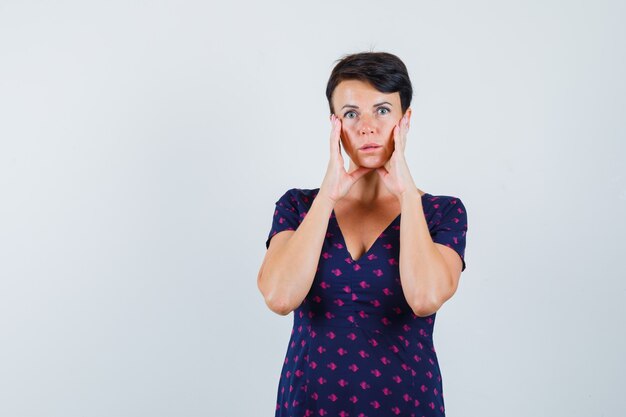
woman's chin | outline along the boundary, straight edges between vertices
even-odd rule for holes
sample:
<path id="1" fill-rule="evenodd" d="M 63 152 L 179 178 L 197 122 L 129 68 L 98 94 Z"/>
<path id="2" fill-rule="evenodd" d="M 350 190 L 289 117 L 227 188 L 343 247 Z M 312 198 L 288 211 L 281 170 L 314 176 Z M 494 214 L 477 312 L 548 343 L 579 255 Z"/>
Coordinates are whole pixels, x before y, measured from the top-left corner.
<path id="1" fill-rule="evenodd" d="M 369 158 L 364 160 L 359 161 L 359 166 L 366 168 L 372 168 L 376 169 L 377 168 L 384 167 L 387 161 L 380 159 Z"/>

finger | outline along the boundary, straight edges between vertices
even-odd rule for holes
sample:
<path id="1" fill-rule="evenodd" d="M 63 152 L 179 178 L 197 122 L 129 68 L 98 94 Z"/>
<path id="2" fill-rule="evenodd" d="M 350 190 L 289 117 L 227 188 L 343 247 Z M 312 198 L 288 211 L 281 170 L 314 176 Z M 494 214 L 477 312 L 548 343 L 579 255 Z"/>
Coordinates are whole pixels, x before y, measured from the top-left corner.
<path id="1" fill-rule="evenodd" d="M 364 171 L 366 173 L 374 169 L 375 168 L 371 168 L 359 166 L 355 166 L 352 171 L 347 172 L 348 175 L 352 175 L 356 173 L 360 173 L 360 171 Z"/>
<path id="2" fill-rule="evenodd" d="M 336 145 L 337 154 L 337 158 L 341 161 L 342 161 L 341 147 L 341 119 L 339 119 L 336 115 L 335 117 L 335 136 L 334 140 Z"/>
<path id="3" fill-rule="evenodd" d="M 369 172 L 375 168 L 359 167 L 347 174 L 352 178 L 353 182 L 354 182 L 358 181 L 361 177 Z"/>
<path id="4" fill-rule="evenodd" d="M 405 115 L 405 130 L 403 144 L 403 152 L 405 148 L 406 150 L 406 145 L 409 128 L 410 127 L 409 120 L 409 116 L 407 115 Z"/>
<path id="5" fill-rule="evenodd" d="M 340 127 L 338 127 L 337 118 L 333 113 L 331 116 L 331 123 L 330 146 L 330 152 L 334 159 L 338 154 L 340 154 L 339 142 L 340 132 Z"/>
<path id="6" fill-rule="evenodd" d="M 398 137 L 398 144 L 396 145 L 399 145 L 400 149 L 404 150 L 405 142 L 406 142 L 407 126 L 407 120 L 406 113 L 401 119 L 399 122 L 398 130 L 399 128 Z"/>
<path id="7" fill-rule="evenodd" d="M 408 115 L 405 114 L 404 118 L 405 118 L 404 124 L 405 138 L 408 133 L 410 125 L 409 123 L 409 119 Z"/>

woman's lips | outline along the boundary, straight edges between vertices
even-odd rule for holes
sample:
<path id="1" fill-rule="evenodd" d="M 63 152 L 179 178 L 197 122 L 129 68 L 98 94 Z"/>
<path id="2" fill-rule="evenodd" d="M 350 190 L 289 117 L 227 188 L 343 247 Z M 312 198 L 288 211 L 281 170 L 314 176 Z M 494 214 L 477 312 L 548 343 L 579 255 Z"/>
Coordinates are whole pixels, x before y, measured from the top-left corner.
<path id="1" fill-rule="evenodd" d="M 369 152 L 374 152 L 382 148 L 382 146 L 372 146 L 374 145 L 365 147 L 359 149 L 360 151 L 368 153 Z"/>

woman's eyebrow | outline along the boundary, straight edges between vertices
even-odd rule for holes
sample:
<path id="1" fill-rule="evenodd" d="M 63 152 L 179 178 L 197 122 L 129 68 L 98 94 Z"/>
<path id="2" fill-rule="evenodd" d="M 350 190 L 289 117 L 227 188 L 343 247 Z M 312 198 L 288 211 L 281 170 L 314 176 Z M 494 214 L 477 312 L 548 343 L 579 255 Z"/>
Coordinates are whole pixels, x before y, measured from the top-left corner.
<path id="1" fill-rule="evenodd" d="M 392 106 L 392 104 L 388 102 L 384 101 L 384 102 L 377 103 L 372 106 L 372 107 L 376 107 L 384 104 L 388 104 L 388 105 Z M 346 107 L 358 109 L 359 107 L 355 105 L 347 104 L 340 109 L 346 108 Z"/>

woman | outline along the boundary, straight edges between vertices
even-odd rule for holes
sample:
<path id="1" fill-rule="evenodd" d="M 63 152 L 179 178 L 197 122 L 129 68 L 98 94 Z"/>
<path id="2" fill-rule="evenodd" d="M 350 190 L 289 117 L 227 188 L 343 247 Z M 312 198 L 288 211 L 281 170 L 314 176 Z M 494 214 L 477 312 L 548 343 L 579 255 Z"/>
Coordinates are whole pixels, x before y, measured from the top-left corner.
<path id="1" fill-rule="evenodd" d="M 284 316 L 294 310 L 294 323 L 279 383 L 276 408 L 276 417 L 329 416 L 445 416 L 442 380 L 432 338 L 436 311 L 455 293 L 460 275 L 465 268 L 464 256 L 467 219 L 464 205 L 458 197 L 428 194 L 416 187 L 404 157 L 407 132 L 410 126 L 412 89 L 405 65 L 397 56 L 387 53 L 366 52 L 346 56 L 338 62 L 331 74 L 326 91 L 331 115 L 330 158 L 321 187 L 314 189 L 289 189 L 276 203 L 272 226 L 266 244 L 267 252 L 258 276 L 258 286 L 270 310 Z M 350 160 L 349 171 L 345 170 L 340 148 L 342 144 Z"/>

